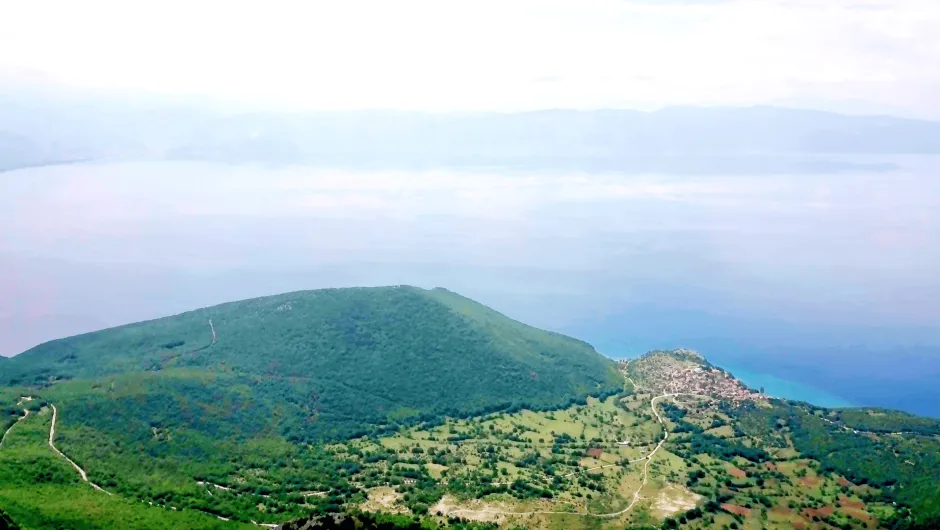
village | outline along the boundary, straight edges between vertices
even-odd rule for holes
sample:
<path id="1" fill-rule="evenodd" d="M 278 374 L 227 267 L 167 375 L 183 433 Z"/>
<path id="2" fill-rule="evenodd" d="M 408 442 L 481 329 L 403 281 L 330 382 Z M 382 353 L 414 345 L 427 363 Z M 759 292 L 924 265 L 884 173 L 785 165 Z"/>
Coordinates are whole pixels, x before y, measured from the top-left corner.
<path id="1" fill-rule="evenodd" d="M 639 390 L 648 391 L 658 394 L 684 394 L 705 396 L 737 402 L 762 398 L 766 396 L 747 387 L 729 373 L 711 365 L 698 353 L 688 350 L 676 350 L 674 351 L 652 352 L 638 359 L 627 361 L 620 361 L 620 370 Z"/>

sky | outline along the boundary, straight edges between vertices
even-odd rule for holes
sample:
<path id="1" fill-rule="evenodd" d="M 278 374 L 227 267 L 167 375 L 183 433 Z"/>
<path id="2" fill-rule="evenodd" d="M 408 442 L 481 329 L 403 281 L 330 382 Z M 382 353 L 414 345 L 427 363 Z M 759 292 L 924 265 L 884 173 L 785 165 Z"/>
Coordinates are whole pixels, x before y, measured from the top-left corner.
<path id="1" fill-rule="evenodd" d="M 872 112 L 940 119 L 940 2 L 933 0 L 480 0 L 460 2 L 432 0 L 256 1 L 6 1 L 0 2 L 0 82 L 40 80 L 86 87 L 201 96 L 257 106 L 304 109 L 392 108 L 439 111 L 514 110 L 545 108 L 653 108 L 672 105 L 720 105 L 785 104 L 849 112 Z"/>

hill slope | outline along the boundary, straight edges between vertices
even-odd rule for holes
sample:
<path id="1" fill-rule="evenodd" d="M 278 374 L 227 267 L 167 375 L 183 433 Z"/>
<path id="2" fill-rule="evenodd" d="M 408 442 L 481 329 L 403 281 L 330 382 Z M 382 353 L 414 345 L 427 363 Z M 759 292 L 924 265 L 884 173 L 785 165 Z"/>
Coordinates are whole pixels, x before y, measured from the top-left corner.
<path id="1" fill-rule="evenodd" d="M 588 394 L 615 390 L 619 385 L 614 365 L 583 342 L 523 325 L 445 289 L 427 291 L 412 287 L 390 287 L 307 291 L 236 302 L 160 319 L 49 342 L 11 359 L 0 376 L 0 383 L 43 387 L 62 380 L 91 380 L 112 386 L 85 393 L 74 384 L 56 387 L 76 389 L 75 399 L 97 409 L 121 404 L 113 390 L 130 376 L 141 388 L 125 398 L 145 393 L 147 402 L 161 401 L 149 420 L 159 423 L 179 420 L 180 396 L 204 407 L 226 402 L 225 414 L 238 417 L 237 434 L 254 434 L 272 429 L 269 417 L 279 408 L 279 433 L 294 439 L 338 438 L 364 432 L 368 428 L 407 419 L 425 420 L 444 415 L 465 415 L 514 406 L 556 407 Z M 226 421 L 209 412 L 205 418 L 192 418 L 189 425 L 216 434 Z"/>
<path id="2" fill-rule="evenodd" d="M 884 410 L 868 409 L 827 409 L 768 397 L 746 388 L 739 380 L 691 350 L 659 350 L 620 364 L 632 385 L 620 394 L 562 410 L 500 414 L 456 420 L 431 428 L 409 428 L 388 437 L 348 441 L 346 454 L 356 462 L 370 495 L 358 505 L 362 509 L 468 516 L 500 523 L 500 528 L 619 530 L 625 528 L 680 528 L 690 530 L 721 528 L 808 528 L 867 529 L 878 526 L 897 529 L 938 529 L 938 482 L 940 447 L 937 421 Z M 391 459 L 407 462 L 416 484 L 387 488 L 379 478 Z M 281 528 L 322 528 L 305 519 Z"/>
<path id="3" fill-rule="evenodd" d="M 91 336 L 54 370 L 77 378 L 30 389 L 0 386 L 0 428 L 6 429 L 0 452 L 0 512 L 22 527 L 111 528 L 120 521 L 124 528 L 235 528 L 296 521 L 280 528 L 334 527 L 328 514 L 352 514 L 344 528 L 437 528 L 449 521 L 455 530 L 510 528 L 561 528 L 605 530 L 651 526 L 700 530 L 723 527 L 764 528 L 937 528 L 940 506 L 936 487 L 940 465 L 940 422 L 880 409 L 828 409 L 772 398 L 752 390 L 696 353 L 686 350 L 656 351 L 619 365 L 628 384 L 606 399 L 577 399 L 575 405 L 542 411 L 522 410 L 462 418 L 442 418 L 427 411 L 419 413 L 432 421 L 338 443 L 289 443 L 281 434 L 297 414 L 292 389 L 309 378 L 250 373 L 251 362 L 229 352 L 222 368 L 198 363 L 218 356 L 235 323 L 226 310 L 260 306 L 304 314 L 303 322 L 318 321 L 306 305 L 313 299 L 330 315 L 351 315 L 348 302 L 378 311 L 400 296 L 443 313 L 460 333 L 480 333 L 503 348 L 493 355 L 480 348 L 472 352 L 505 366 L 571 364 L 588 347 L 574 340 L 530 328 L 447 291 L 390 288 L 299 293 L 214 307 L 208 342 L 191 345 L 175 355 L 191 364 L 152 371 L 115 370 L 117 359 L 101 346 L 92 360 L 85 348 L 103 339 Z M 358 322 L 356 336 L 395 335 L 395 327 L 382 327 L 382 311 Z M 468 517 L 496 523 L 471 526 L 451 518 Z M 399 300 L 391 306 L 410 314 L 415 309 Z M 310 416 L 300 426 L 326 421 Z M 424 338 L 429 330 L 413 329 L 411 334 Z M 435 387 L 445 401 L 455 395 Z M 50 355 L 48 348 L 32 355 Z"/>
<path id="4" fill-rule="evenodd" d="M 160 319 L 49 342 L 6 361 L 0 375 L 0 410 L 7 412 L 0 426 L 12 430 L 11 441 L 39 422 L 38 412 L 22 419 L 24 402 L 34 404 L 47 415 L 56 406 L 55 440 L 57 448 L 86 470 L 90 481 L 118 497 L 247 521 L 279 522 L 315 511 L 333 511 L 360 492 L 341 456 L 323 442 L 398 431 L 403 424 L 437 424 L 447 415 L 462 417 L 501 409 L 561 407 L 584 401 L 588 394 L 609 394 L 622 389 L 622 381 L 613 364 L 587 344 L 568 337 L 531 328 L 449 291 L 399 287 L 308 291 L 235 302 Z M 304 491 L 330 491 L 329 496 L 301 497 Z M 226 488 L 208 492 L 205 483 L 228 484 Z M 24 473 L 34 471 L 35 463 L 23 462 Z M 229 493 L 231 487 L 253 496 Z M 25 509 L 13 519 L 24 521 Z"/>

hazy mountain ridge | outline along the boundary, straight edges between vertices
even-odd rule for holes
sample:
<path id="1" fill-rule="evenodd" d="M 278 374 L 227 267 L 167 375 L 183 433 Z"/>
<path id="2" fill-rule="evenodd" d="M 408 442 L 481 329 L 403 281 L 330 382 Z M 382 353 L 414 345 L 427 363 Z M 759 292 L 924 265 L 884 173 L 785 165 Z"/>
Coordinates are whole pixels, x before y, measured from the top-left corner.
<path id="1" fill-rule="evenodd" d="M 510 113 L 483 112 L 438 114 L 406 111 L 253 112 L 211 109 L 204 105 L 116 97 L 21 92 L 0 94 L 0 170 L 78 160 L 101 159 L 176 159 L 266 163 L 411 167 L 434 166 L 530 166 L 559 169 L 578 167 L 630 171 L 703 171 L 716 166 L 736 171 L 796 171 L 802 166 L 787 157 L 865 154 L 940 154 L 940 122 L 877 116 L 856 116 L 776 107 L 720 108 L 674 107 L 651 112 L 628 110 L 551 110 Z M 853 168 L 853 164 L 824 158 L 817 162 L 831 168 Z M 868 169 L 888 169 L 877 163 Z"/>

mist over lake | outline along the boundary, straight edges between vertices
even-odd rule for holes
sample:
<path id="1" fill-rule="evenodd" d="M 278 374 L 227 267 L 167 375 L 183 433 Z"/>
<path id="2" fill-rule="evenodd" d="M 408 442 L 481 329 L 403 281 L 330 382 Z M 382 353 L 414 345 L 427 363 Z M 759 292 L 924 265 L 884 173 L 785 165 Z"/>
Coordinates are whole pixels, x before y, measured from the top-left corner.
<path id="1" fill-rule="evenodd" d="M 611 357 L 633 356 L 654 348 L 686 347 L 701 350 L 711 361 L 795 385 L 808 399 L 831 404 L 882 405 L 940 417 L 940 211 L 940 158 L 924 156 L 845 161 L 837 171 L 803 164 L 791 173 L 753 171 L 656 173 L 594 170 L 482 169 L 343 170 L 306 167 L 174 162 L 94 163 L 41 167 L 0 173 L 0 348 L 0 354 L 13 355 L 46 340 L 233 300 L 294 290 L 361 285 L 443 286 L 478 300 L 524 322 L 583 338 Z"/>

